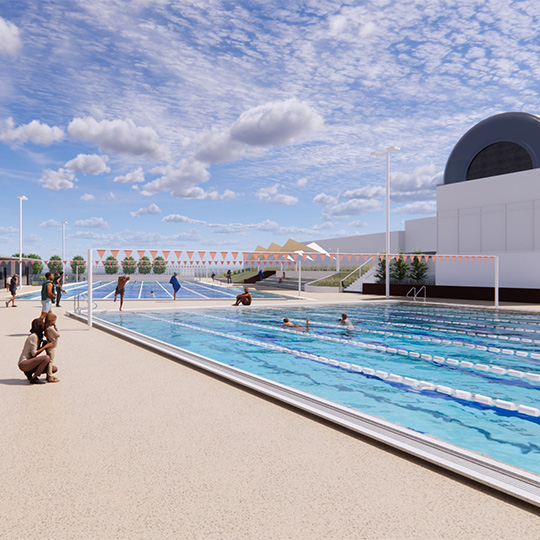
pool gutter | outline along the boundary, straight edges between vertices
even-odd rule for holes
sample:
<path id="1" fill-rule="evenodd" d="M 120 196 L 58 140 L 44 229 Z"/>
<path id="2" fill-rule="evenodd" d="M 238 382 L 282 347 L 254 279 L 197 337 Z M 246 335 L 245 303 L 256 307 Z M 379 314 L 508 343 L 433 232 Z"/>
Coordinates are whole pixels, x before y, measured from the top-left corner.
<path id="1" fill-rule="evenodd" d="M 244 371 L 192 352 L 113 324 L 95 317 L 93 323 L 94 327 L 101 329 L 133 343 L 143 346 L 173 359 L 196 367 L 302 410 L 449 470 L 534 505 L 540 507 L 540 476 L 450 444 L 433 437 L 428 436 L 310 394 Z M 68 312 L 69 316 L 86 323 L 86 316 L 82 313 Z"/>

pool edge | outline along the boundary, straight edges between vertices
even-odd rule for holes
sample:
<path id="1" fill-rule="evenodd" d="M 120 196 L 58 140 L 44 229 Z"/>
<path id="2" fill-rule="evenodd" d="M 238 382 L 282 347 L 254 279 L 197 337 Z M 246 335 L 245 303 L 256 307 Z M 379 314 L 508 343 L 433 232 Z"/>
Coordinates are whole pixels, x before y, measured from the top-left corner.
<path id="1" fill-rule="evenodd" d="M 191 365 L 304 411 L 392 447 L 483 484 L 536 506 L 540 508 L 540 476 L 425 435 L 335 403 L 227 365 L 217 361 L 99 319 L 94 317 L 94 326 L 135 344 L 149 348 L 157 353 Z M 66 312 L 68 316 L 85 323 L 88 321 L 83 313 Z"/>

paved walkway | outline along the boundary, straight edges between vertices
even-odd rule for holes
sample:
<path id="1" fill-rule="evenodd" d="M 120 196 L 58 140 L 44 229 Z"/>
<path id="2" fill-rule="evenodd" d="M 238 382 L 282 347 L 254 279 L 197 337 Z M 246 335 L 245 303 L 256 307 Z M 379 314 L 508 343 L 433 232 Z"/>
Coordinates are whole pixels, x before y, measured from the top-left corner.
<path id="1" fill-rule="evenodd" d="M 195 370 L 162 357 L 64 316 L 62 308 L 57 310 L 61 339 L 57 355 L 60 383 L 31 387 L 17 367 L 17 360 L 31 322 L 40 312 L 38 301 L 20 302 L 18 308 L 0 307 L 2 350 L 0 366 L 1 441 L 0 538 L 12 540 L 117 539 L 226 539 L 475 539 L 509 538 L 519 540 L 540 538 L 540 519 L 538 510 L 370 441 L 335 428 Z M 126 301 L 125 309 L 139 305 Z"/>

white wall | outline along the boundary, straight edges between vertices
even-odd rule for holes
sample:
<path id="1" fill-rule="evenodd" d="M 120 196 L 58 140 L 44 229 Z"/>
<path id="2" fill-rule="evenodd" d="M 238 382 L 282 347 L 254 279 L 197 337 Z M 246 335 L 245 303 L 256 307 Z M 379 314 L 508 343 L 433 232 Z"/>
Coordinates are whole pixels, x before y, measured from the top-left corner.
<path id="1" fill-rule="evenodd" d="M 334 253 L 339 249 L 340 253 L 381 253 L 385 251 L 386 239 L 385 232 L 330 239 L 315 240 L 316 243 L 329 252 Z M 395 231 L 390 233 L 390 250 L 393 254 L 405 249 L 405 231 Z"/>
<path id="2" fill-rule="evenodd" d="M 404 251 L 407 253 L 412 253 L 419 250 L 425 253 L 429 252 L 434 253 L 437 251 L 437 216 L 405 221 L 405 242 Z"/>
<path id="3" fill-rule="evenodd" d="M 439 254 L 479 254 L 500 256 L 500 286 L 507 287 L 540 288 L 540 169 L 526 171 L 446 185 L 437 186 L 437 230 Z M 437 263 L 437 285 L 493 286 L 493 263 L 465 263 L 443 261 Z"/>

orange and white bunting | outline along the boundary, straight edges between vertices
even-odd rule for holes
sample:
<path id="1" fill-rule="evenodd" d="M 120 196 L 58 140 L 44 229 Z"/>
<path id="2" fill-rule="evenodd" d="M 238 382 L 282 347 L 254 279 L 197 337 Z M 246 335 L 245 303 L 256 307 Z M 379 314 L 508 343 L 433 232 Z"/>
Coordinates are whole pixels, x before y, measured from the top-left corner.
<path id="1" fill-rule="evenodd" d="M 131 256 L 132 252 L 132 250 L 124 250 L 125 257 L 128 258 Z"/>
<path id="2" fill-rule="evenodd" d="M 138 253 L 139 258 L 141 258 L 145 255 L 146 251 L 147 250 L 137 250 L 137 255 Z"/>
<path id="3" fill-rule="evenodd" d="M 225 262 L 226 257 L 228 256 L 228 252 L 227 251 L 224 251 L 220 252 L 222 258 Z"/>
<path id="4" fill-rule="evenodd" d="M 209 252 L 212 260 L 214 260 L 217 253 L 216 251 L 211 251 Z"/>
<path id="5" fill-rule="evenodd" d="M 111 253 L 116 260 L 118 254 L 120 250 L 114 250 L 110 249 Z"/>
<path id="6" fill-rule="evenodd" d="M 175 255 L 178 261 L 181 257 L 183 252 L 181 251 L 174 251 Z"/>
<path id="7" fill-rule="evenodd" d="M 194 253 L 194 251 L 186 251 L 187 254 L 189 259 L 191 260 Z"/>
<path id="8" fill-rule="evenodd" d="M 171 251 L 162 251 L 163 255 L 166 261 L 168 259 L 170 252 Z"/>
<path id="9" fill-rule="evenodd" d="M 150 254 L 154 260 L 158 252 L 157 250 L 150 250 Z"/>
<path id="10" fill-rule="evenodd" d="M 102 259 L 106 251 L 107 250 L 99 249 L 97 251 L 99 258 L 100 259 Z"/>
<path id="11" fill-rule="evenodd" d="M 231 252 L 233 259 L 236 260 L 239 253 L 240 252 Z"/>

